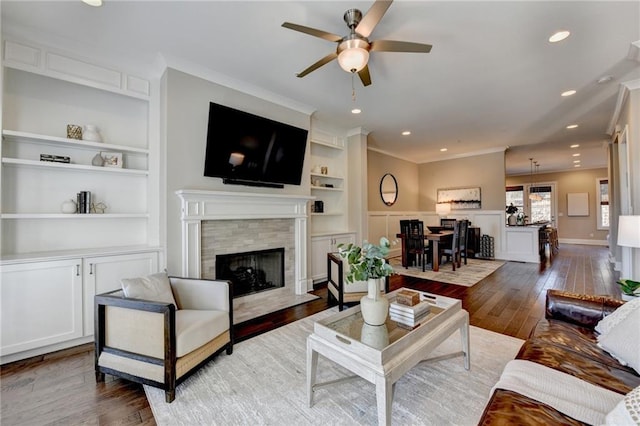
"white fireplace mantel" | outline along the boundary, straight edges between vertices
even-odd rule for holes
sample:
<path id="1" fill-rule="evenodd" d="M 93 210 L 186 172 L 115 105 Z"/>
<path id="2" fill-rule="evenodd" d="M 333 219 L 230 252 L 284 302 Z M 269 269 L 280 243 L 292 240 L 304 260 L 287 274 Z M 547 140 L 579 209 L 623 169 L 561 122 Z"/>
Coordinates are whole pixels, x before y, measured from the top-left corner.
<path id="1" fill-rule="evenodd" d="M 182 243 L 182 275 L 188 277 L 201 278 L 201 224 L 202 220 L 257 219 L 293 218 L 295 222 L 295 294 L 305 294 L 308 290 L 307 257 L 307 238 L 308 201 L 314 198 L 310 196 L 246 193 L 182 189 L 175 192 L 181 201 Z"/>

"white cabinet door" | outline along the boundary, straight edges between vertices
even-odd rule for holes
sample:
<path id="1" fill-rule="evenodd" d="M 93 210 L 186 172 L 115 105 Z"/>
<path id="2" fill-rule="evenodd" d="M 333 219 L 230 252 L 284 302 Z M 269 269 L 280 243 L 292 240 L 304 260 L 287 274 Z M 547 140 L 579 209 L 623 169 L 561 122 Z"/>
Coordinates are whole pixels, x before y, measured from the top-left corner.
<path id="1" fill-rule="evenodd" d="M 332 247 L 332 236 L 322 236 L 320 237 L 312 237 L 311 242 L 311 279 L 315 282 L 326 280 L 327 274 L 327 253 L 331 251 Z"/>
<path id="2" fill-rule="evenodd" d="M 82 336 L 82 282 L 81 259 L 74 259 L 6 265 L 1 266 L 0 300 L 1 308 L 1 340 L 0 355 L 6 355 L 78 338 Z"/>
<path id="3" fill-rule="evenodd" d="M 84 259 L 84 335 L 89 336 L 94 334 L 94 295 L 100 294 L 121 288 L 120 280 L 123 278 L 129 278 L 142 277 L 157 272 L 158 268 L 158 255 L 156 251 L 150 252 L 132 254 L 90 257 Z"/>
<path id="4" fill-rule="evenodd" d="M 338 251 L 338 245 L 342 244 L 346 246 L 350 243 L 355 243 L 355 234 L 350 233 L 352 234 L 346 234 L 334 235 L 333 240 L 332 251 Z"/>
<path id="5" fill-rule="evenodd" d="M 351 233 L 312 237 L 311 242 L 311 276 L 313 281 L 316 282 L 325 281 L 327 278 L 327 253 L 332 252 L 338 252 L 338 244 L 347 244 L 355 242 L 355 234 Z"/>

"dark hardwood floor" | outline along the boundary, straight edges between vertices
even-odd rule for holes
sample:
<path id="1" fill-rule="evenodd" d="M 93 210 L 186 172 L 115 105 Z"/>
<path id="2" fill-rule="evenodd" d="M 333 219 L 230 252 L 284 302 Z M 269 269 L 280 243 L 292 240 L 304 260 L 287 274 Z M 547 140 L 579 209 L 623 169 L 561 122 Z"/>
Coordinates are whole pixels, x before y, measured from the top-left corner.
<path id="1" fill-rule="evenodd" d="M 80 347 L 5 365 L 0 368 L 1 396 L 0 424 L 4 426 L 16 425 L 63 424 L 156 424 L 141 386 L 107 376 L 105 383 L 95 383 L 93 368 L 93 351 L 90 345 Z M 541 268 L 536 264 L 509 262 L 481 282 L 469 288 L 396 275 L 392 277 L 390 284 L 392 289 L 408 287 L 461 299 L 465 309 L 469 311 L 472 325 L 524 339 L 536 322 L 544 316 L 544 300 L 547 289 L 557 289 L 590 294 L 606 294 L 620 298 L 620 291 L 615 282 L 618 278 L 608 261 L 608 250 L 602 247 L 571 245 L 563 245 L 551 265 Z M 245 322 L 235 327 L 236 341 L 241 341 L 323 310 L 328 307 L 326 286 L 316 291 L 320 299 Z"/>

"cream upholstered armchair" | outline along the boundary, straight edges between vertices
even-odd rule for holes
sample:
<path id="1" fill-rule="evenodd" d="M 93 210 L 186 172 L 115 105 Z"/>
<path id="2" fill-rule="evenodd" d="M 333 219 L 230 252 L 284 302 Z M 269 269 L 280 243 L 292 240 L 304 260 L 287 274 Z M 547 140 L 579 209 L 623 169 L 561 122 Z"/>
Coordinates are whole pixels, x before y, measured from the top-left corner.
<path id="1" fill-rule="evenodd" d="M 172 402 L 175 398 L 175 387 L 190 374 L 226 348 L 227 354 L 231 354 L 233 347 L 232 327 L 233 323 L 231 282 L 170 277 L 162 273 L 142 278 L 122 280 L 123 289 L 95 296 L 95 369 L 97 381 L 103 381 L 106 374 L 165 389 L 166 402 Z"/>

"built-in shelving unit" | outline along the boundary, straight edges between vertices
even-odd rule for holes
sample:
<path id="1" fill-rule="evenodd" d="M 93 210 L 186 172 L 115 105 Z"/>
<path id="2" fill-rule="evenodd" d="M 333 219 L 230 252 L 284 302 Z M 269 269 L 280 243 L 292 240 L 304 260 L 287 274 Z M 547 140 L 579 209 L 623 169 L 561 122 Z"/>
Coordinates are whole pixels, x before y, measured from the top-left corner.
<path id="1" fill-rule="evenodd" d="M 311 188 L 311 193 L 318 200 L 322 201 L 324 206 L 323 212 L 312 212 L 311 231 L 312 235 L 324 235 L 338 231 L 346 231 L 347 215 L 346 190 L 346 154 L 344 137 L 339 136 L 316 129 L 312 129 L 311 136 L 311 170 L 310 174 Z"/>
<path id="2" fill-rule="evenodd" d="M 345 147 L 345 138 L 316 128 L 311 131 L 311 170 L 310 174 L 311 188 L 311 194 L 323 203 L 323 212 L 311 212 L 311 277 L 314 282 L 326 281 L 327 275 L 327 253 L 336 251 L 338 244 L 355 243 L 355 233 L 348 230 L 347 157 L 347 151 Z"/>
<path id="3" fill-rule="evenodd" d="M 1 192 L 0 229 L 0 318 L 2 341 L 0 345 L 0 363 L 9 362 L 83 343 L 93 340 L 93 295 L 118 288 L 120 278 L 140 276 L 159 271 L 162 249 L 150 242 L 158 240 L 158 156 L 150 141 L 150 81 L 127 73 L 116 68 L 28 42 L 3 39 L 3 90 L 2 139 L 0 143 L 0 186 Z M 91 191 L 93 203 L 105 205 L 104 213 L 67 214 L 62 211 L 82 191 Z M 66 132 L 68 124 L 97 126 L 103 142 L 69 139 Z M 111 156 L 118 159 L 117 167 L 96 166 L 93 161 L 99 157 Z M 40 161 L 42 154 L 69 158 L 67 162 Z M 94 209 L 102 212 L 102 205 Z"/>

